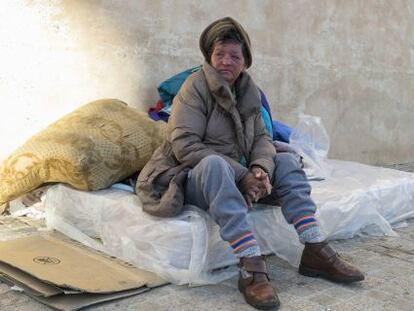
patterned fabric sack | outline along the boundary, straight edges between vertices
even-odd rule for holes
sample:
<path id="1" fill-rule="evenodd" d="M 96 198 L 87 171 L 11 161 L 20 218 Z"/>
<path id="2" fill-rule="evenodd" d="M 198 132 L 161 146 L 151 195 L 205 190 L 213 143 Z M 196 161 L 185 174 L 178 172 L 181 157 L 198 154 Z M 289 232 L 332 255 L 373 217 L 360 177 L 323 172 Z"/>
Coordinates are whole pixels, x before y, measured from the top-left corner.
<path id="1" fill-rule="evenodd" d="M 135 172 L 142 169 L 151 156 L 154 150 L 161 144 L 164 139 L 166 123 L 162 122 L 156 122 L 150 119 L 145 112 L 139 111 L 116 99 L 102 99 L 87 104 L 70 113 L 37 134 L 16 150 L 3 162 L 0 168 L 0 205 L 1 205 L 46 183 L 53 182 L 62 182 L 81 190 L 96 190 L 108 187 L 112 184 L 129 176 Z"/>

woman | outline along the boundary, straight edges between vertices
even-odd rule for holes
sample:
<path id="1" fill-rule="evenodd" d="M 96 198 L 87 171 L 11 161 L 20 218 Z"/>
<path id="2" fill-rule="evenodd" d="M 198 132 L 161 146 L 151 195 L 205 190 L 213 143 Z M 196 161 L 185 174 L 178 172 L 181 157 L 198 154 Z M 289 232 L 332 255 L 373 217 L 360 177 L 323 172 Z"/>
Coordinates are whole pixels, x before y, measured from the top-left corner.
<path id="1" fill-rule="evenodd" d="M 305 175 L 296 159 L 288 153 L 277 154 L 265 129 L 260 112 L 260 92 L 246 70 L 253 64 L 249 36 L 238 22 L 229 17 L 215 21 L 204 30 L 200 38 L 200 48 L 205 58 L 202 69 L 188 78 L 175 98 L 168 125 L 166 142 L 158 149 L 139 175 L 137 186 L 137 192 L 143 202 L 144 210 L 153 215 L 165 217 L 174 216 L 182 210 L 184 204 L 192 204 L 208 211 L 220 227 L 221 237 L 231 245 L 234 253 L 240 260 L 239 288 L 248 303 L 259 309 L 273 309 L 279 305 L 279 300 L 268 279 L 265 263 L 258 244 L 246 220 L 248 209 L 251 204 L 261 199 L 267 202 L 278 202 L 288 223 L 294 225 L 300 240 L 305 246 L 302 256 L 299 272 L 311 276 L 320 276 L 336 281 L 345 282 L 360 281 L 365 277 L 355 268 L 344 262 L 323 239 L 314 216 L 316 208 L 310 197 L 310 188 Z"/>

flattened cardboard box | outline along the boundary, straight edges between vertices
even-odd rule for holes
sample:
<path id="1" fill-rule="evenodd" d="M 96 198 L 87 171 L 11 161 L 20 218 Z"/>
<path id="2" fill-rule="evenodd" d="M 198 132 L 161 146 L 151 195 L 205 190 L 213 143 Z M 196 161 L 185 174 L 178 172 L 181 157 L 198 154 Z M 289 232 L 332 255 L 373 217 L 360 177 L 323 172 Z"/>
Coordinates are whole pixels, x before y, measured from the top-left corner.
<path id="1" fill-rule="evenodd" d="M 154 287 L 166 284 L 166 282 L 154 274 L 134 267 L 119 260 L 88 248 L 55 232 L 41 235 L 35 235 L 10 241 L 0 242 L 0 276 L 6 283 L 18 286 L 28 295 L 37 300 L 58 310 L 77 310 L 93 304 L 134 295 L 144 292 Z"/>

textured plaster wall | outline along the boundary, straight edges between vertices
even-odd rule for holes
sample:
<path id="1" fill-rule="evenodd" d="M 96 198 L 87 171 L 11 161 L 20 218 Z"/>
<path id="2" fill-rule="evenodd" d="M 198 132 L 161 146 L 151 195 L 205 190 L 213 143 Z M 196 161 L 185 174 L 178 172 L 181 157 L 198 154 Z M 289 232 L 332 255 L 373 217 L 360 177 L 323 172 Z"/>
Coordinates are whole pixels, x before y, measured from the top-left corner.
<path id="1" fill-rule="evenodd" d="M 212 0 L 208 1 L 160 0 L 82 0 L 48 1 L 2 0 L 0 6 L 0 160 L 29 137 L 52 122 L 85 102 L 104 97 L 118 98 L 144 110 L 154 104 L 157 98 L 156 87 L 159 82 L 173 74 L 201 62 L 201 54 L 198 49 L 198 37 L 206 25 L 217 18 L 229 15 L 239 20 L 249 32 L 253 44 L 254 62 L 250 71 L 271 102 L 274 117 L 294 126 L 300 112 L 320 116 L 331 138 L 330 157 L 376 164 L 412 161 L 414 157 L 414 108 L 414 2 L 398 0 L 325 0 L 267 0 Z"/>

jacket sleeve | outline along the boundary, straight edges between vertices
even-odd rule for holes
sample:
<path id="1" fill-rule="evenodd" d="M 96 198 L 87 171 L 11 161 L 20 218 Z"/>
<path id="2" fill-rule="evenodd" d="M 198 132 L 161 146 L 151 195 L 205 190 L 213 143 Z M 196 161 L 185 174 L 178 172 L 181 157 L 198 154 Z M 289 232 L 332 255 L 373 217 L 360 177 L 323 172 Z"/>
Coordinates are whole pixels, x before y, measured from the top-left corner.
<path id="1" fill-rule="evenodd" d="M 272 180 L 275 167 L 275 162 L 276 150 L 272 142 L 270 137 L 267 132 L 263 121 L 260 112 L 255 116 L 255 133 L 254 140 L 250 155 L 250 159 L 249 168 L 253 166 L 259 166 L 263 168 L 268 174 L 270 179 Z"/>
<path id="2" fill-rule="evenodd" d="M 222 157 L 234 169 L 237 183 L 241 181 L 248 172 L 248 169 L 233 159 L 208 147 L 203 143 L 203 139 L 207 124 L 207 115 L 208 113 L 206 104 L 202 96 L 191 81 L 183 85 L 180 91 L 174 99 L 172 111 L 168 124 L 168 138 L 170 141 L 174 155 L 180 163 L 183 163 L 192 168 L 196 166 L 202 159 L 209 155 L 217 155 Z"/>

